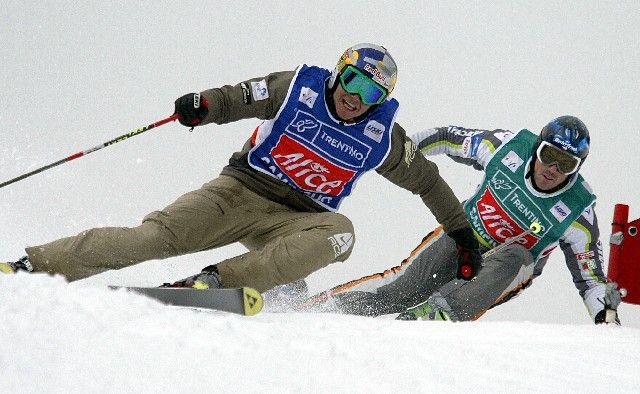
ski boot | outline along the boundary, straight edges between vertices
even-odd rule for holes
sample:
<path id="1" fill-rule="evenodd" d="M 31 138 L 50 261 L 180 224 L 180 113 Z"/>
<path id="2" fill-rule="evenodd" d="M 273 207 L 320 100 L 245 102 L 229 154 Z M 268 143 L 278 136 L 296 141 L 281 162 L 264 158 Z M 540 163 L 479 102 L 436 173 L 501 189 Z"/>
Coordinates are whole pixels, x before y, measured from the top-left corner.
<path id="1" fill-rule="evenodd" d="M 12 274 L 18 271 L 33 272 L 33 267 L 29 260 L 27 256 L 24 256 L 15 262 L 0 262 L 0 272 L 7 274 Z"/>
<path id="2" fill-rule="evenodd" d="M 201 273 L 191 276 L 173 283 L 165 283 L 159 287 L 187 288 L 204 289 L 222 288 L 220 276 L 215 265 L 212 265 L 204 268 Z"/>
<path id="3" fill-rule="evenodd" d="M 429 303 L 429 300 L 415 306 L 409 308 L 404 312 L 401 313 L 395 320 L 421 320 L 444 321 L 450 321 L 452 320 L 449 314 L 445 311 L 434 306 Z"/>

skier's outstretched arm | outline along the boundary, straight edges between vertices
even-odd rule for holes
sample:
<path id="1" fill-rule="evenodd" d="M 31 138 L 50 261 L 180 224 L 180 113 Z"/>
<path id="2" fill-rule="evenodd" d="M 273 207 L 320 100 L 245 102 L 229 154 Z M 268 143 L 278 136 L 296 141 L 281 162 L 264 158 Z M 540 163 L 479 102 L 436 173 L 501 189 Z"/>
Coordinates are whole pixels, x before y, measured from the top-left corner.
<path id="1" fill-rule="evenodd" d="M 607 280 L 604 271 L 604 260 L 597 219 L 594 203 L 584 211 L 563 235 L 559 242 L 561 248 L 564 254 L 567 266 L 572 276 L 574 284 L 583 300 L 591 317 L 597 323 L 605 322 L 606 309 L 616 310 L 619 302 L 619 295 L 616 302 L 612 302 L 607 292 L 618 292 L 617 288 L 607 290 Z"/>

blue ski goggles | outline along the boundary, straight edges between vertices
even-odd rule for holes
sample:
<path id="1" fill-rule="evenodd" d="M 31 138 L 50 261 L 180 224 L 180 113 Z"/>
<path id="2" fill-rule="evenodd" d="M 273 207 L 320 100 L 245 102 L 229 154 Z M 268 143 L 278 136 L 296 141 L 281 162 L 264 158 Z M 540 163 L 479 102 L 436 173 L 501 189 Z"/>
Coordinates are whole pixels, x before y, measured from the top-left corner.
<path id="1" fill-rule="evenodd" d="M 558 148 L 546 141 L 542 141 L 536 151 L 537 158 L 546 166 L 556 165 L 559 171 L 566 175 L 575 173 L 578 169 L 581 163 L 581 159 L 565 151 Z"/>
<path id="2" fill-rule="evenodd" d="M 387 90 L 378 84 L 353 65 L 349 65 L 343 69 L 339 76 L 340 83 L 342 87 L 347 93 L 354 94 L 358 94 L 363 104 L 368 105 L 376 105 L 382 103 L 386 98 L 388 94 Z"/>

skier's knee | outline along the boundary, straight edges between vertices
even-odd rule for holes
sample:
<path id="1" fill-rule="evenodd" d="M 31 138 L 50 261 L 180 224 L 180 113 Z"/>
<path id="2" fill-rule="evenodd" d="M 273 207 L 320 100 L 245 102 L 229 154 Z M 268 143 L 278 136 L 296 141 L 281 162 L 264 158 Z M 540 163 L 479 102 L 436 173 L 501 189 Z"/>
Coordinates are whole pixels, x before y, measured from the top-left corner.
<path id="1" fill-rule="evenodd" d="M 351 254 L 355 240 L 354 229 L 352 222 L 344 215 L 336 213 L 332 213 L 330 234 L 328 238 L 335 255 L 335 261 L 345 261 Z"/>
<path id="2" fill-rule="evenodd" d="M 330 220 L 332 228 L 337 232 L 349 233 L 353 234 L 354 230 L 353 222 L 348 218 L 344 215 L 337 213 L 330 213 L 331 218 Z"/>
<path id="3" fill-rule="evenodd" d="M 514 265 L 527 267 L 533 264 L 533 258 L 529 250 L 521 245 L 517 244 L 512 244 L 507 247 L 503 250 L 503 254 L 508 260 L 513 262 Z"/>
<path id="4" fill-rule="evenodd" d="M 503 249 L 487 258 L 484 263 L 485 267 L 491 272 L 498 270 L 503 277 L 514 277 L 524 275 L 533 270 L 534 265 L 532 255 L 527 249 L 520 245 L 513 244 L 503 248 Z"/>
<path id="5" fill-rule="evenodd" d="M 147 218 L 146 217 L 142 224 L 136 228 L 135 236 L 138 237 L 141 243 L 147 245 L 156 245 L 155 247 L 162 253 L 163 257 L 167 257 L 187 252 L 188 250 L 187 246 L 183 244 L 177 236 L 164 225 L 163 221 Z"/>

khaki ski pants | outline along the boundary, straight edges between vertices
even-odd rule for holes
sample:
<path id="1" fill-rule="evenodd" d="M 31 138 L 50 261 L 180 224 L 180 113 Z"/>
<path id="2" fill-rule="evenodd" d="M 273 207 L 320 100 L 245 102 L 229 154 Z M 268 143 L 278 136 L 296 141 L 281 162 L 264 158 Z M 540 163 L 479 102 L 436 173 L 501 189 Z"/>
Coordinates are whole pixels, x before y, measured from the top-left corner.
<path id="1" fill-rule="evenodd" d="M 109 270 L 121 269 L 147 260 L 160 259 L 216 248 L 240 241 L 250 252 L 220 262 L 217 266 L 224 287 L 251 286 L 262 292 L 279 285 L 303 278 L 333 262 L 346 260 L 351 253 L 355 239 L 352 222 L 341 214 L 328 212 L 318 213 L 300 212 L 267 199 L 247 189 L 237 180 L 228 176 L 220 176 L 196 190 L 183 195 L 165 209 L 148 214 L 139 226 L 131 228 L 96 228 L 43 245 L 27 248 L 26 252 L 36 271 L 63 274 L 70 282 Z"/>

